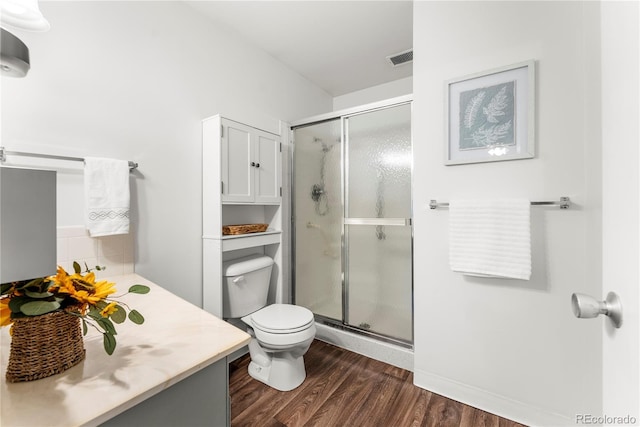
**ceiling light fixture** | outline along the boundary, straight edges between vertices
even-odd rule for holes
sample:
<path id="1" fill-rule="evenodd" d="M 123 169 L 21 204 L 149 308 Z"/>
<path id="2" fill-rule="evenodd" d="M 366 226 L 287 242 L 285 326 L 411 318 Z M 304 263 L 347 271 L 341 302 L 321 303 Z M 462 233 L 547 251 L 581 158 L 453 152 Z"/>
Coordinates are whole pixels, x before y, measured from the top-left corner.
<path id="1" fill-rule="evenodd" d="M 22 30 L 33 31 L 46 31 L 50 29 L 50 24 L 44 17 L 39 9 L 38 0 L 2 0 L 0 8 L 0 23 L 2 27 L 9 27 Z"/>

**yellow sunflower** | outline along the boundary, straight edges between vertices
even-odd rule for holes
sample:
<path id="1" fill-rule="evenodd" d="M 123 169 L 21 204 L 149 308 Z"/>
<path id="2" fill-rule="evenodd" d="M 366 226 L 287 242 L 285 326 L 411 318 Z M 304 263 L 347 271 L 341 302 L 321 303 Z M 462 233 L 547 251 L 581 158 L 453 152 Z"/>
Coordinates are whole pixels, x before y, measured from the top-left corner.
<path id="1" fill-rule="evenodd" d="M 10 298 L 6 297 L 0 299 L 0 327 L 6 326 L 12 323 L 11 316 L 11 311 L 8 305 L 10 300 Z"/>
<path id="2" fill-rule="evenodd" d="M 50 278 L 54 284 L 49 288 L 50 292 L 54 291 L 59 294 L 67 294 L 82 304 L 87 304 L 94 305 L 116 291 L 115 284 L 107 281 L 96 282 L 95 274 L 92 271 L 84 276 L 78 273 L 69 276 L 60 266 L 57 275 Z"/>
<path id="3" fill-rule="evenodd" d="M 100 313 L 102 317 L 107 317 L 117 311 L 117 303 L 115 302 L 110 302 Z"/>
<path id="4" fill-rule="evenodd" d="M 51 283 L 48 289 L 50 293 L 51 292 L 60 291 L 60 293 L 72 293 L 73 286 L 71 278 L 65 270 L 61 266 L 57 266 L 57 275 L 48 277 L 48 279 Z"/>

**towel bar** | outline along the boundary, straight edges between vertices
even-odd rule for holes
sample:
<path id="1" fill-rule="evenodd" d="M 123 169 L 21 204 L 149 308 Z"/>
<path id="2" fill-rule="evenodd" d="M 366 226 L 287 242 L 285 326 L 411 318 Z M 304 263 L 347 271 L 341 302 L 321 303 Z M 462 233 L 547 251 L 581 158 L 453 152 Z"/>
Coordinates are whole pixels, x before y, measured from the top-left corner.
<path id="1" fill-rule="evenodd" d="M 569 197 L 564 196 L 558 201 L 532 201 L 531 204 L 533 206 L 559 206 L 560 209 L 568 209 L 571 205 L 571 201 Z M 443 202 L 437 202 L 437 200 L 431 199 L 429 205 L 430 209 L 445 208 L 449 208 L 449 203 Z"/>
<path id="2" fill-rule="evenodd" d="M 46 154 L 32 153 L 12 151 L 7 151 L 4 147 L 0 147 L 0 162 L 6 162 L 6 155 L 23 156 L 33 157 L 40 158 L 46 158 L 59 160 L 72 161 L 80 161 L 84 162 L 84 158 L 76 157 L 62 156 Z M 132 161 L 128 161 L 130 172 L 138 168 L 138 163 Z"/>

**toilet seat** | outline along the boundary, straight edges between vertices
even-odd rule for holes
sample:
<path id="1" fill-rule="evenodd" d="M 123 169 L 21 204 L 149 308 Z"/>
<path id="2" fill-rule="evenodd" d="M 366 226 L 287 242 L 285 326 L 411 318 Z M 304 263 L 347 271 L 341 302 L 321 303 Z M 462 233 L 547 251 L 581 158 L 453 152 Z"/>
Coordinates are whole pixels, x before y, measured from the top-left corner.
<path id="1" fill-rule="evenodd" d="M 304 307 L 288 304 L 272 304 L 255 312 L 250 315 L 251 321 L 251 325 L 256 329 L 271 334 L 291 334 L 303 331 L 311 327 L 314 323 L 314 317 L 312 312 Z"/>

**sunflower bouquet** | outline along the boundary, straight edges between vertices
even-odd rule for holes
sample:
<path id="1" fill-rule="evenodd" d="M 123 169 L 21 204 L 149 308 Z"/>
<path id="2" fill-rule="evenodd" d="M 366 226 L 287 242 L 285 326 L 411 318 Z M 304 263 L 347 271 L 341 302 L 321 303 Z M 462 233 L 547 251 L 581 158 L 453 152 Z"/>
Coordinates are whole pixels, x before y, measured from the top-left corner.
<path id="1" fill-rule="evenodd" d="M 116 331 L 115 324 L 122 324 L 127 318 L 135 324 L 144 324 L 144 318 L 141 313 L 122 302 L 116 300 L 117 296 L 112 296 L 116 291 L 115 284 L 107 281 L 97 281 L 94 272 L 85 265 L 84 275 L 79 263 L 73 262 L 74 274 L 69 274 L 59 265 L 56 275 L 27 281 L 7 283 L 0 285 L 0 326 L 10 326 L 15 319 L 38 316 L 57 311 L 65 311 L 68 315 L 80 317 L 82 323 L 83 336 L 87 334 L 89 327 L 93 327 L 103 335 L 103 342 L 106 353 L 111 355 L 116 347 Z M 137 284 L 130 287 L 127 293 L 120 295 L 120 297 L 128 293 L 145 294 L 151 290 L 146 286 Z"/>

